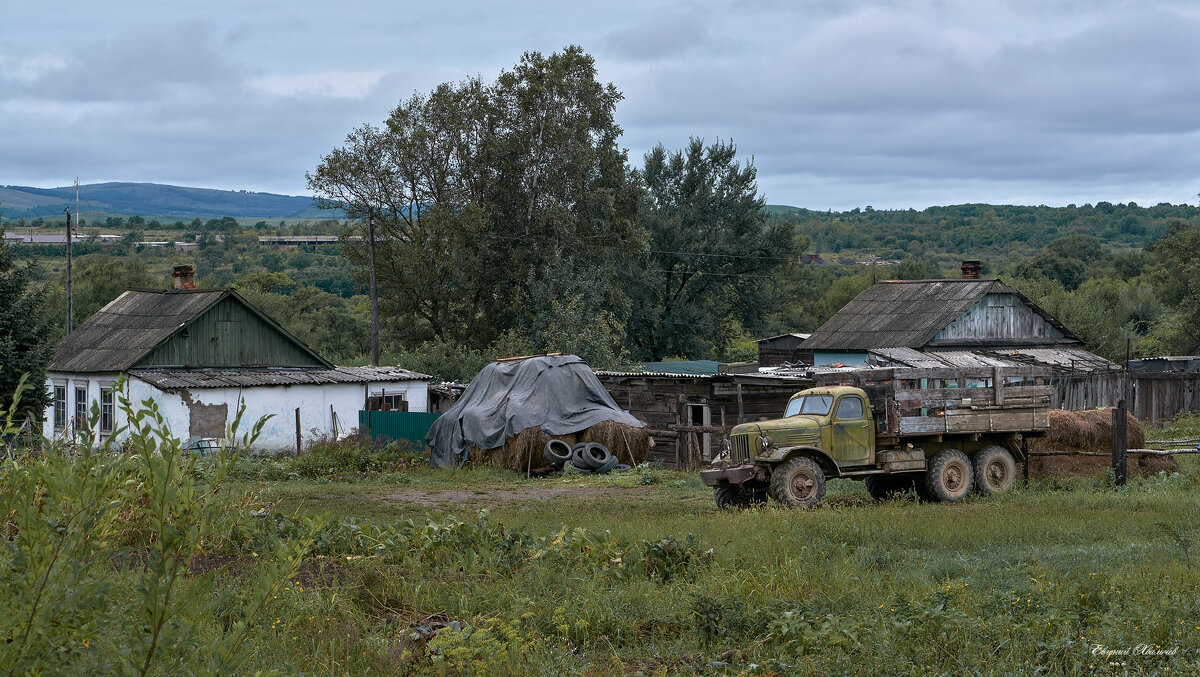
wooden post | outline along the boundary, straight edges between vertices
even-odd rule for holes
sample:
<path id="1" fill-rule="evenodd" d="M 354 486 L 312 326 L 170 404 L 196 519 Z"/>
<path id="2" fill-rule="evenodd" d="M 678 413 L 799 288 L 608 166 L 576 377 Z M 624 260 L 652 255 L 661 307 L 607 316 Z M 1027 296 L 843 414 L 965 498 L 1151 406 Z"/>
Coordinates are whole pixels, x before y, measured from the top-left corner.
<path id="1" fill-rule="evenodd" d="M 300 409 L 298 406 L 295 410 L 295 421 L 296 443 L 296 455 L 299 456 L 302 451 L 302 443 L 301 424 Z"/>
<path id="2" fill-rule="evenodd" d="M 994 405 L 1004 405 L 1003 375 L 999 366 L 992 368 L 992 374 L 994 394 Z"/>
<path id="3" fill-rule="evenodd" d="M 675 465 L 677 469 L 683 469 L 680 464 L 681 448 L 681 440 L 679 436 L 677 436 L 675 446 Z M 681 416 L 681 412 L 684 405 L 681 401 L 677 406 L 676 431 L 682 425 Z"/>
<path id="4" fill-rule="evenodd" d="M 738 407 L 738 424 L 745 423 L 743 402 L 742 393 L 742 384 L 738 383 L 736 387 Z"/>
<path id="5" fill-rule="evenodd" d="M 1127 435 L 1126 431 L 1127 415 L 1125 400 L 1121 399 L 1112 411 L 1113 418 L 1112 463 L 1117 486 L 1123 486 L 1126 482 L 1126 475 L 1127 467 L 1126 463 Z"/>
<path id="6" fill-rule="evenodd" d="M 337 419 L 336 412 L 333 405 L 331 403 L 330 407 L 331 413 L 331 425 L 332 425 L 334 441 L 336 442 L 338 438 Z"/>

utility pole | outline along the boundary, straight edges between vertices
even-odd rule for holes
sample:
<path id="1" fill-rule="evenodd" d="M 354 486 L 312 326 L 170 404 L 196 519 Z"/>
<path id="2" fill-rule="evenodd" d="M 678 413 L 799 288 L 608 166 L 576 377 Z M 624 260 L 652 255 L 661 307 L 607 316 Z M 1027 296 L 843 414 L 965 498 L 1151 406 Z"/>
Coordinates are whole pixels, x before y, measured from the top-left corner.
<path id="1" fill-rule="evenodd" d="M 373 209 L 367 208 L 367 226 L 369 277 L 369 289 L 371 309 L 371 335 L 370 339 L 371 363 L 374 367 L 379 365 L 379 336 L 378 305 L 376 281 L 375 250 L 375 232 L 373 216 Z"/>
<path id="2" fill-rule="evenodd" d="M 68 207 L 64 209 L 67 217 L 66 252 L 66 332 L 69 336 L 73 329 L 73 300 L 72 277 L 72 216 Z"/>

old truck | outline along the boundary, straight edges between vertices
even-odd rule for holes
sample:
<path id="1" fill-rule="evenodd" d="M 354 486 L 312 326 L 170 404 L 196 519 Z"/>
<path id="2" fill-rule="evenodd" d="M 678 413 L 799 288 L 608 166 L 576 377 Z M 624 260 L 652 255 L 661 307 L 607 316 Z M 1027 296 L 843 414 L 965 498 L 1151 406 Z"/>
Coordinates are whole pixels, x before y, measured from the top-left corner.
<path id="1" fill-rule="evenodd" d="M 765 502 L 767 496 L 786 506 L 815 506 L 823 500 L 827 478 L 863 480 L 869 493 L 879 499 L 912 489 L 929 501 L 958 501 L 974 491 L 987 495 L 1011 489 L 1017 478 L 1018 464 L 1027 461 L 1027 438 L 1047 432 L 1051 391 L 1049 369 L 1044 367 L 988 368 L 881 368 L 815 374 L 815 386 L 792 395 L 781 419 L 739 424 L 730 430 L 725 449 L 710 468 L 701 471 L 702 480 L 714 489 L 717 506 L 725 508 Z"/>

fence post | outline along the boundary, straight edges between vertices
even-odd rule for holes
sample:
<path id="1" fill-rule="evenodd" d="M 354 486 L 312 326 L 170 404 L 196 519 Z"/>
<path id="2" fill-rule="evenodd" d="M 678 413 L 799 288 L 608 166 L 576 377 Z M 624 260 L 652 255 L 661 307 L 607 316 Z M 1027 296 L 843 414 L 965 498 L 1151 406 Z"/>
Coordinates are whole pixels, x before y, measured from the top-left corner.
<path id="1" fill-rule="evenodd" d="M 300 409 L 298 406 L 295 410 L 295 423 L 296 445 L 296 456 L 299 456 L 302 452 L 302 445 L 301 424 Z"/>
<path id="2" fill-rule="evenodd" d="M 1125 399 L 1121 399 L 1112 411 L 1113 420 L 1112 447 L 1112 465 L 1115 475 L 1116 486 L 1123 486 L 1126 482 L 1126 473 L 1127 469 L 1126 462 L 1127 440 L 1126 428 L 1127 418 Z"/>

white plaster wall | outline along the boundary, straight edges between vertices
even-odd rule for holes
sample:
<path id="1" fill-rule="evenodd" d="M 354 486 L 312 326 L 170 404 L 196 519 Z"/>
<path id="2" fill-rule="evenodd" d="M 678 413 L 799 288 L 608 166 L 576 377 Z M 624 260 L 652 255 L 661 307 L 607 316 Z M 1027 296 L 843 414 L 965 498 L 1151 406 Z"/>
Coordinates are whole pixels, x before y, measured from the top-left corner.
<path id="1" fill-rule="evenodd" d="M 49 438 L 60 437 L 71 437 L 73 430 L 76 402 L 75 388 L 81 386 L 87 389 L 86 406 L 90 416 L 91 406 L 99 403 L 100 389 L 109 386 L 117 381 L 119 374 L 115 373 L 105 374 L 77 374 L 54 372 L 48 372 L 45 386 L 52 396 L 54 385 L 66 385 L 67 393 L 66 426 L 61 430 L 54 430 L 54 419 L 53 400 L 49 403 L 43 418 L 43 435 Z M 123 425 L 125 417 L 119 410 L 119 406 L 114 396 L 114 430 Z"/>
<path id="2" fill-rule="evenodd" d="M 192 402 L 207 405 L 226 405 L 228 410 L 227 423 L 232 423 L 241 402 L 246 406 L 238 436 L 249 432 L 260 418 L 271 415 L 254 446 L 260 451 L 283 452 L 295 450 L 296 408 L 300 410 L 301 437 L 305 444 L 321 437 L 332 437 L 335 432 L 335 411 L 338 437 L 344 436 L 357 428 L 359 413 L 369 395 L 404 393 L 411 412 L 426 412 L 428 407 L 427 383 L 423 381 L 402 382 L 251 387 L 247 388 L 198 388 L 187 391 Z M 126 391 L 135 407 L 148 398 L 156 403 L 172 435 L 186 442 L 190 437 L 191 412 L 182 393 L 164 391 L 136 377 L 127 379 Z M 101 385 L 116 381 L 117 374 L 99 376 L 89 375 L 47 374 L 47 388 L 64 381 L 68 388 L 68 427 L 63 431 L 53 431 L 53 407 L 47 408 L 43 432 L 48 437 L 70 435 L 70 421 L 74 411 L 74 385 L 85 382 L 89 390 L 89 410 L 92 402 L 98 402 Z M 114 429 L 124 426 L 128 420 L 117 408 Z"/>

